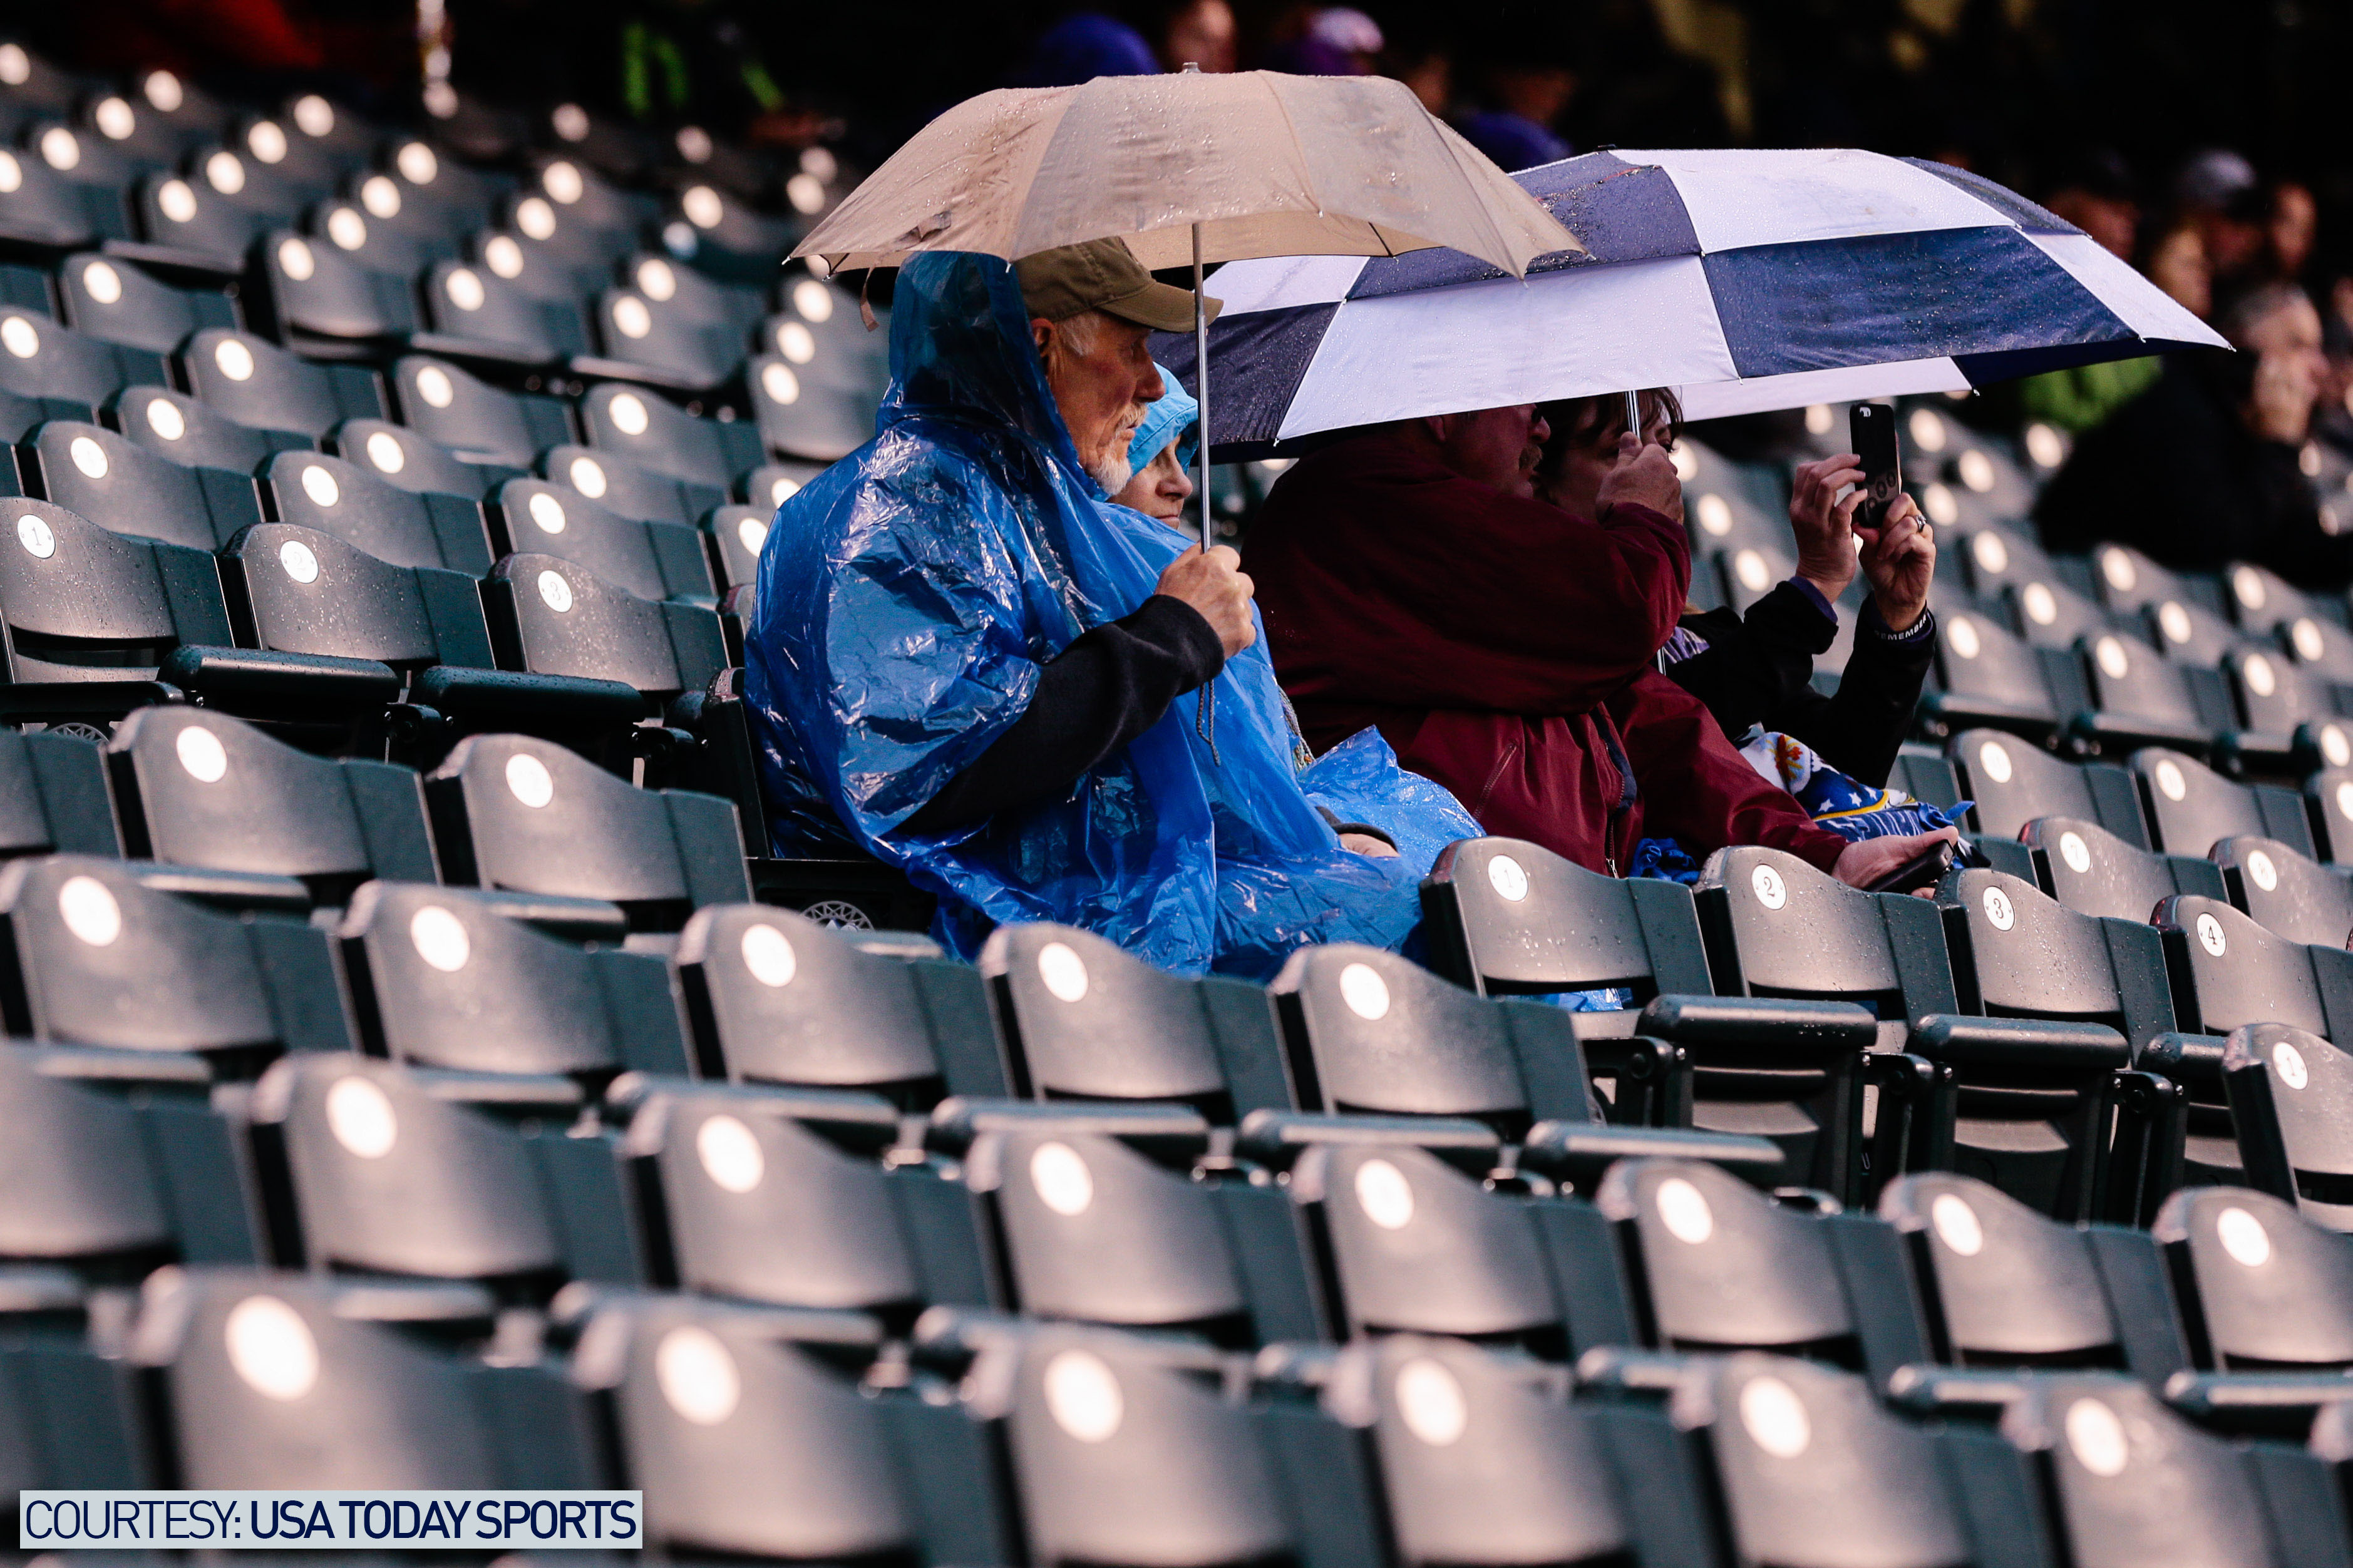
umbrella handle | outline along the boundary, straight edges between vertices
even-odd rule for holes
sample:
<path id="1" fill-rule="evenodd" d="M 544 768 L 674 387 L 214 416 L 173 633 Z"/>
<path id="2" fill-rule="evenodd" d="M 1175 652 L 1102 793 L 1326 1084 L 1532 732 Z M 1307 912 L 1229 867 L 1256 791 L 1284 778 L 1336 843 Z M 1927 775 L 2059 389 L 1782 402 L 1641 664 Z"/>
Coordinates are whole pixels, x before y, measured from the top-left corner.
<path id="1" fill-rule="evenodd" d="M 1638 394 L 1634 389 L 1624 392 L 1626 422 L 1626 430 L 1635 435 L 1639 443 L 1642 435 Z"/>
<path id="2" fill-rule="evenodd" d="M 1197 456 L 1198 479 L 1199 535 L 1197 548 L 1206 554 L 1211 535 L 1211 510 L 1207 319 L 1201 225 L 1197 221 L 1191 226 L 1197 370 L 1197 415 L 1199 429 Z M 1209 747 L 1213 764 L 1221 765 L 1215 737 L 1215 716 L 1212 683 L 1204 683 L 1197 699 L 1196 731 Z"/>

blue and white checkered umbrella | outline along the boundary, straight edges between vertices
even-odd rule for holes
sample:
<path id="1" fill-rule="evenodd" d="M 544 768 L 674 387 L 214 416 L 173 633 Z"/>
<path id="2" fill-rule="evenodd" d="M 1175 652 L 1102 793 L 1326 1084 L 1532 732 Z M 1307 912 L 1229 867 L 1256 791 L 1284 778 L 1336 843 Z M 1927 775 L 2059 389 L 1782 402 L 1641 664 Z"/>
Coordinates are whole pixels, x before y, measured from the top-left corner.
<path id="1" fill-rule="evenodd" d="M 1214 433 L 1221 458 L 1271 453 L 1282 440 L 1388 420 L 1661 385 L 1677 387 L 1691 418 L 1969 387 L 2046 370 L 2223 342 L 2212 331 L 2077 228 L 1989 181 L 1945 165 L 1851 150 L 1599 152 L 1514 174 L 1588 247 L 1536 259 L 1524 281 L 1455 251 L 1428 250 L 1391 258 L 1303 257 L 1238 261 L 1218 271 L 1208 287 L 1226 305 L 1210 335 L 1219 379 Z M 1172 370 L 1190 369 L 1191 343 L 1173 337 L 1154 344 Z"/>

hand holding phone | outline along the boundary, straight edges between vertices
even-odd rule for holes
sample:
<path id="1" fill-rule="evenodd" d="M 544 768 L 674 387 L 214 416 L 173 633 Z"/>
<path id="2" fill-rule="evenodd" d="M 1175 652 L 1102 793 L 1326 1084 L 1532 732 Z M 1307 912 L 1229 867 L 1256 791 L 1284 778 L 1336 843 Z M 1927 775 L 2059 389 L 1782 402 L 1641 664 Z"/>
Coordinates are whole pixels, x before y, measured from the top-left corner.
<path id="1" fill-rule="evenodd" d="M 1852 516 L 1853 527 L 1876 531 L 1883 525 L 1887 510 L 1902 492 L 1900 450 L 1894 407 L 1884 404 L 1859 403 L 1852 406 L 1850 417 L 1851 443 L 1860 458 L 1864 476 L 1858 487 L 1865 496 Z"/>

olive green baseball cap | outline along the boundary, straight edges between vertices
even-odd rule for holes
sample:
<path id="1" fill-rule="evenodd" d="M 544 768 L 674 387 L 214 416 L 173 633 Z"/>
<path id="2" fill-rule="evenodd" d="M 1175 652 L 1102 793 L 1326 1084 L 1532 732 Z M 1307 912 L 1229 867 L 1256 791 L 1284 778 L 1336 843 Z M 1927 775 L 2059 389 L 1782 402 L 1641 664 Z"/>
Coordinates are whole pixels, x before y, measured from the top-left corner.
<path id="1" fill-rule="evenodd" d="M 1014 267 L 1029 316 L 1058 322 L 1093 310 L 1161 331 L 1188 331 L 1194 327 L 1194 291 L 1155 281 L 1120 238 L 1112 237 L 1047 250 L 1021 258 Z M 1207 314 L 1214 321 L 1222 301 L 1207 299 Z"/>

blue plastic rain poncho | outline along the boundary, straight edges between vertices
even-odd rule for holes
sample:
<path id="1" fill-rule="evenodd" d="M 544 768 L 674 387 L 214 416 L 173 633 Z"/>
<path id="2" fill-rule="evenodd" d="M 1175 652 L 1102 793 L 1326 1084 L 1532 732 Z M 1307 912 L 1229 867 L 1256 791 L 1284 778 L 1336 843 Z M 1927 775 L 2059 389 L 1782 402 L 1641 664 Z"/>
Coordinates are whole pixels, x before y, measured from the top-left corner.
<path id="1" fill-rule="evenodd" d="M 1140 473 L 1175 440 L 1178 440 L 1178 464 L 1189 472 L 1193 467 L 1198 443 L 1198 404 L 1172 376 L 1166 378 L 1167 390 L 1162 397 L 1148 406 L 1132 438 L 1129 458 L 1130 468 Z"/>
<path id="2" fill-rule="evenodd" d="M 942 900 L 934 934 L 970 957 L 994 923 L 1049 920 L 1090 928 L 1168 970 L 1269 976 L 1298 944 L 1344 940 L 1397 948 L 1418 921 L 1417 882 L 1442 842 L 1479 831 L 1444 791 L 1356 742 L 1296 774 L 1277 685 L 1261 640 L 1229 664 L 1214 682 L 1214 746 L 1198 731 L 1192 699 L 1056 799 L 930 838 L 893 830 L 1016 721 L 1034 693 L 1041 667 L 1084 631 L 1136 610 L 1187 542 L 1166 525 L 1109 502 L 1084 472 L 1044 382 L 1010 268 L 989 257 L 931 252 L 913 258 L 899 277 L 892 318 L 892 381 L 873 440 L 784 504 L 761 560 L 746 683 L 776 853 L 819 857 L 852 845 L 899 867 Z M 1308 790 L 1345 818 L 1389 825 L 1409 854 L 1377 860 L 1342 851 Z"/>

